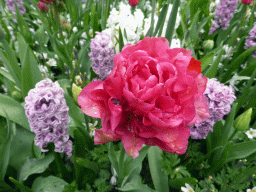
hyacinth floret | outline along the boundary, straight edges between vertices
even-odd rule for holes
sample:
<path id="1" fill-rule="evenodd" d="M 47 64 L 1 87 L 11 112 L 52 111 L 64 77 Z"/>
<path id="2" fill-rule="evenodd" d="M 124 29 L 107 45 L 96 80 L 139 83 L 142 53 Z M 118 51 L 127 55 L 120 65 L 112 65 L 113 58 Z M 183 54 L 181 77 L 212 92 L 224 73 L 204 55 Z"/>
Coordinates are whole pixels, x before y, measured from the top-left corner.
<path id="1" fill-rule="evenodd" d="M 215 15 L 214 20 L 210 29 L 209 35 L 213 34 L 218 28 L 223 28 L 221 29 L 225 30 L 229 27 L 229 23 L 235 12 L 238 4 L 238 0 L 220 0 L 220 2 L 217 6 L 215 11 Z"/>
<path id="2" fill-rule="evenodd" d="M 256 38 L 256 23 L 255 21 L 254 26 L 249 33 L 250 34 L 246 37 L 245 46 L 244 48 L 246 49 L 250 48 L 254 46 L 256 46 L 256 40 L 255 42 Z M 256 58 L 256 51 L 254 51 L 252 56 L 255 58 Z"/>
<path id="3" fill-rule="evenodd" d="M 195 127 L 190 129 L 191 138 L 194 139 L 204 139 L 206 138 L 209 131 L 213 132 L 213 127 L 216 122 L 222 119 L 223 119 L 224 115 L 226 115 L 230 112 L 231 108 L 231 104 L 233 103 L 236 98 L 232 88 L 231 86 L 226 86 L 217 81 L 217 79 L 213 78 L 212 79 L 208 79 L 207 86 L 207 87 L 204 93 L 207 99 L 207 104 L 209 108 L 209 112 L 210 114 L 209 118 L 202 122 L 194 125 L 194 126 Z"/>
<path id="4" fill-rule="evenodd" d="M 18 7 L 20 11 L 20 12 L 22 15 L 25 14 L 26 10 L 24 6 L 23 7 L 23 2 L 22 0 L 5 0 L 6 4 L 6 5 L 13 14 L 16 14 L 15 7 L 15 1 L 16 1 Z"/>
<path id="5" fill-rule="evenodd" d="M 41 148 L 41 152 L 47 152 L 48 150 L 43 148 L 50 143 L 54 143 L 55 147 L 55 151 L 60 153 L 65 152 L 69 158 L 72 154 L 72 141 L 69 140 L 68 130 L 69 130 L 68 124 L 70 120 L 68 113 L 69 109 L 64 98 L 64 92 L 57 82 L 53 83 L 50 79 L 46 79 L 37 83 L 35 88 L 30 90 L 27 97 L 25 99 L 26 103 L 24 107 L 26 116 L 27 116 L 30 125 L 31 131 L 35 133 L 35 145 Z"/>
<path id="6" fill-rule="evenodd" d="M 91 48 L 91 52 L 89 54 L 90 58 L 92 61 L 92 67 L 94 72 L 99 75 L 102 80 L 104 80 L 109 75 L 111 71 L 114 66 L 114 62 L 113 61 L 115 54 L 113 46 L 111 39 L 111 36 L 106 33 L 102 32 L 100 33 L 96 32 L 97 35 L 96 35 L 94 39 L 92 39 L 90 47 Z"/>

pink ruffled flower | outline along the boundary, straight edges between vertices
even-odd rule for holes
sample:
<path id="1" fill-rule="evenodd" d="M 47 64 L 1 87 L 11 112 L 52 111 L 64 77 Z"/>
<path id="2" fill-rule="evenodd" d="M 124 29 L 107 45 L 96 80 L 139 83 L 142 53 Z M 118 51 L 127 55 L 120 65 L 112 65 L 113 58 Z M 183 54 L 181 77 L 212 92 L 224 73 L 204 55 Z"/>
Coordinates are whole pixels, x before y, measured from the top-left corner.
<path id="1" fill-rule="evenodd" d="M 78 97 L 78 102 L 83 112 L 87 115 L 97 118 L 101 118 L 102 125 L 102 129 L 96 129 L 94 139 L 95 145 L 121 140 L 124 147 L 127 153 L 135 159 L 144 145 L 157 146 L 166 152 L 178 154 L 184 154 L 186 151 L 190 134 L 189 126 L 206 120 L 209 116 L 207 100 L 203 94 L 206 88 L 207 78 L 202 76 L 200 62 L 191 57 L 192 52 L 183 48 L 170 49 L 168 40 L 162 37 L 156 38 L 146 37 L 134 45 L 128 44 L 123 48 L 121 53 L 116 54 L 114 60 L 114 67 L 108 78 L 103 81 L 93 81 L 84 88 Z"/>

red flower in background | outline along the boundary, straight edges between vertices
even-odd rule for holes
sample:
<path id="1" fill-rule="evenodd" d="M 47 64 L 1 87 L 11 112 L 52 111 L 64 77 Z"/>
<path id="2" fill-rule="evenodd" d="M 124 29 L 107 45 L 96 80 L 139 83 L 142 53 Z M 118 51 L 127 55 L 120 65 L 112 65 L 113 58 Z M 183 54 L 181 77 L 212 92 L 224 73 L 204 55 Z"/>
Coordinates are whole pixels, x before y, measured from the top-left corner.
<path id="1" fill-rule="evenodd" d="M 139 2 L 138 0 L 129 0 L 129 4 L 132 6 L 136 6 Z"/>
<path id="2" fill-rule="evenodd" d="M 244 4 L 248 4 L 247 5 L 251 3 L 253 1 L 251 0 L 242 0 L 240 1 Z"/>
<path id="3" fill-rule="evenodd" d="M 49 5 L 46 4 L 41 2 L 38 2 L 37 5 L 39 8 L 41 12 L 45 13 L 49 11 Z"/>
<path id="4" fill-rule="evenodd" d="M 130 155 L 135 158 L 139 155 L 138 151 L 142 149 L 143 145 L 157 146 L 163 150 L 170 153 L 183 154 L 186 152 L 188 141 L 190 134 L 189 126 L 206 120 L 209 116 L 207 100 L 203 95 L 206 88 L 207 78 L 202 76 L 200 62 L 191 57 L 192 52 L 183 48 L 170 49 L 168 41 L 164 37 L 154 38 L 146 37 L 134 45 L 128 44 L 123 48 L 121 53 L 116 54 L 114 60 L 115 65 L 112 71 L 106 80 L 92 82 L 85 87 L 78 97 L 78 102 L 83 112 L 92 117 L 101 118 L 102 125 L 102 129 L 96 129 L 94 141 L 96 145 L 116 141 L 121 140 L 126 151 Z"/>
<path id="5" fill-rule="evenodd" d="M 41 2 L 50 3 L 54 1 L 57 1 L 55 0 L 38 0 Z"/>

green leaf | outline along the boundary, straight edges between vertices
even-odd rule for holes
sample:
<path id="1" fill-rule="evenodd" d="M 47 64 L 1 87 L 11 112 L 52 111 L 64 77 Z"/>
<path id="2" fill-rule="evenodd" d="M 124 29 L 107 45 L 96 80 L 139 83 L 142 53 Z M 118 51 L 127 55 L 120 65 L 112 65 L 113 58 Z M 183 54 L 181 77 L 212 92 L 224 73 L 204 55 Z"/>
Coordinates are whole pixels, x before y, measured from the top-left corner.
<path id="1" fill-rule="evenodd" d="M 208 173 L 217 173 L 217 171 L 219 171 L 223 166 L 226 162 L 227 159 L 229 155 L 230 149 L 232 145 L 232 144 L 231 140 L 226 146 L 225 149 L 219 159 L 210 166 L 212 167 L 208 169 Z"/>
<path id="2" fill-rule="evenodd" d="M 22 89 L 21 78 L 21 69 L 18 63 L 15 53 L 10 47 L 6 41 L 7 40 L 2 41 L 2 43 L 5 51 L 4 53 L 1 49 L 0 51 L 0 55 L 1 59 L 5 65 L 6 68 L 9 72 L 12 77 L 15 81 L 19 89 Z"/>
<path id="3" fill-rule="evenodd" d="M 166 4 L 163 6 L 163 7 L 158 19 L 158 21 L 154 32 L 153 34 L 154 38 L 162 25 L 163 26 L 165 21 L 168 9 L 168 6 L 170 5 Z"/>
<path id="4" fill-rule="evenodd" d="M 39 44 L 43 45 L 47 44 L 48 40 L 49 42 L 49 36 L 44 32 L 46 32 L 44 26 L 45 25 L 41 25 L 36 31 L 35 33 L 35 37 L 36 39 L 39 43 Z"/>
<path id="5" fill-rule="evenodd" d="M 22 34 L 18 34 L 17 37 L 20 49 L 19 50 L 22 66 L 22 90 L 23 98 L 25 98 L 30 90 L 35 88 L 35 85 L 42 80 L 43 80 L 42 74 L 41 73 L 34 55 L 22 36 L 20 35 Z"/>
<path id="6" fill-rule="evenodd" d="M 161 159 L 162 161 L 161 153 L 163 152 L 160 148 L 156 146 L 153 146 L 149 149 L 148 154 L 148 159 L 150 170 L 151 175 L 155 189 L 160 192 L 162 191 L 167 192 L 169 192 L 168 180 L 168 176 L 164 174 L 161 170 L 163 166 L 162 163 Z"/>
<path id="7" fill-rule="evenodd" d="M 142 184 L 141 179 L 142 178 L 138 175 L 134 175 L 131 180 L 131 181 L 127 183 L 121 188 L 115 188 L 121 191 L 125 191 L 140 192 L 154 192 L 156 191 L 150 188 L 145 184 Z"/>
<path id="8" fill-rule="evenodd" d="M 201 71 L 202 71 L 212 62 L 214 55 L 214 53 L 208 53 L 208 54 L 201 58 L 200 61 L 202 62 L 201 67 Z"/>
<path id="9" fill-rule="evenodd" d="M 32 147 L 33 141 L 35 137 L 35 134 L 30 131 L 29 131 L 18 125 L 16 125 L 16 133 L 13 139 L 11 147 L 11 153 L 9 162 L 9 166 L 11 166 L 17 170 L 18 171 L 19 171 L 21 167 L 25 162 L 27 158 L 31 158 L 30 159 L 34 158 L 33 152 L 32 151 Z"/>
<path id="10" fill-rule="evenodd" d="M 5 110 L 7 113 L 10 120 L 22 126 L 28 130 L 30 130 L 30 126 L 27 117 L 26 118 L 24 107 L 20 106 L 22 105 L 14 99 L 8 96 L 1 94 L 0 95 L 0 115 L 4 117 L 6 117 L 6 116 L 3 110 Z"/>
<path id="11" fill-rule="evenodd" d="M 177 13 L 178 15 L 178 10 L 180 2 L 180 0 L 174 0 L 174 1 L 173 5 L 172 10 L 169 16 L 169 20 L 166 31 L 165 36 L 165 37 L 169 42 L 170 46 L 171 44 L 171 43 L 174 31 L 176 21 Z"/>
<path id="12" fill-rule="evenodd" d="M 83 167 L 90 169 L 94 171 L 96 175 L 99 173 L 99 167 L 96 163 L 84 158 L 76 158 L 76 160 L 77 164 Z"/>
<path id="13" fill-rule="evenodd" d="M 126 157 L 124 164 L 125 170 L 125 176 L 129 176 L 132 171 L 137 168 L 141 165 L 142 165 L 142 162 L 147 154 L 149 149 L 150 149 L 150 146 L 144 146 L 139 152 L 139 156 L 134 159 L 130 156 L 127 155 L 127 159 Z"/>
<path id="14" fill-rule="evenodd" d="M 256 141 L 245 141 L 241 143 L 237 143 L 232 146 L 231 145 L 230 152 L 226 161 L 227 162 L 232 161 L 238 159 L 243 159 L 256 152 Z"/>
<path id="15" fill-rule="evenodd" d="M 11 123 L 7 114 L 4 109 L 5 116 L 6 114 L 7 126 L 7 136 L 6 140 L 2 143 L 1 142 L 0 149 L 0 180 L 4 180 L 4 179 L 7 169 L 9 162 L 10 156 L 11 144 L 13 139 L 13 135 L 11 131 Z"/>
<path id="16" fill-rule="evenodd" d="M 16 192 L 16 190 L 15 190 L 4 181 L 5 180 L 0 180 L 0 192 L 8 192 L 6 191 L 11 192 Z"/>
<path id="17" fill-rule="evenodd" d="M 85 146 L 86 145 L 85 142 L 83 135 L 78 129 L 75 129 L 74 132 L 75 149 L 75 156 L 78 157 L 86 157 L 86 152 L 87 154 Z"/>
<path id="18" fill-rule="evenodd" d="M 29 192 L 33 192 L 33 190 L 32 190 L 28 187 L 19 182 L 13 178 L 11 177 L 9 177 L 9 180 L 18 188 L 23 191 Z"/>
<path id="19" fill-rule="evenodd" d="M 52 153 L 46 156 L 42 159 L 39 160 L 35 159 L 29 159 L 28 157 L 25 163 L 22 167 L 19 176 L 19 181 L 21 182 L 25 181 L 28 177 L 29 176 L 36 173 L 41 173 L 45 171 L 48 167 L 50 163 L 54 160 L 54 154 Z"/>
<path id="20" fill-rule="evenodd" d="M 67 90 L 67 88 L 71 88 L 71 84 L 70 80 L 66 79 L 61 79 L 63 80 L 58 80 L 58 82 L 60 86 L 64 91 L 64 97 L 66 101 L 67 106 L 69 107 L 69 112 L 68 110 L 69 116 L 70 116 L 77 120 L 78 120 L 79 123 L 85 123 L 84 115 L 80 108 L 76 105 L 74 100 L 69 94 Z"/>
<path id="21" fill-rule="evenodd" d="M 177 178 L 170 181 L 170 185 L 172 188 L 179 189 L 183 186 L 185 186 L 185 183 L 187 183 L 191 185 L 194 185 L 198 183 L 198 180 L 192 177 L 187 177 L 189 178 Z"/>
<path id="22" fill-rule="evenodd" d="M 48 191 L 61 192 L 64 190 L 65 185 L 69 184 L 63 180 L 59 178 L 54 176 L 42 177 L 40 176 L 35 179 L 32 186 L 32 190 L 35 192 L 40 192 L 44 191 L 44 192 Z"/>
<path id="23" fill-rule="evenodd" d="M 93 35 L 95 38 L 95 32 L 98 31 L 99 31 L 98 22 L 99 24 L 98 20 L 98 16 L 96 10 L 95 2 L 93 1 L 92 0 L 91 7 L 91 24 L 93 31 Z"/>
<path id="24" fill-rule="evenodd" d="M 114 143 L 110 142 L 106 145 L 108 145 L 108 156 L 110 161 L 112 165 L 116 171 L 119 170 L 118 167 L 118 163 L 116 154 L 114 149 L 113 144 Z"/>
<path id="25" fill-rule="evenodd" d="M 70 14 L 70 16 L 73 22 L 75 22 L 78 17 L 77 16 L 78 12 L 77 14 L 76 4 L 75 6 L 76 2 L 77 1 L 71 0 L 66 0 L 66 3 L 68 11 Z"/>
<path id="26" fill-rule="evenodd" d="M 4 76 L 11 81 L 15 83 L 15 81 L 8 71 L 4 70 L 5 69 L 0 68 L 0 73 Z"/>
<path id="27" fill-rule="evenodd" d="M 15 3 L 15 5 L 16 15 L 17 13 L 16 17 L 18 21 L 18 25 L 20 29 L 20 31 L 23 36 L 26 40 L 27 43 L 32 44 L 33 44 L 32 34 L 29 30 L 29 27 L 24 19 L 24 18 L 21 14 L 19 10 L 19 6 L 18 8 L 16 1 Z"/>
<path id="28" fill-rule="evenodd" d="M 247 97 L 250 93 L 251 88 L 254 81 L 254 79 L 256 76 L 256 69 L 254 69 L 254 71 L 250 79 L 243 90 L 242 94 L 239 95 L 238 99 L 237 103 L 238 101 L 237 110 L 236 108 L 236 113 L 237 113 L 245 102 Z"/>
<path id="29" fill-rule="evenodd" d="M 249 55 L 250 57 L 250 54 L 256 50 L 256 46 L 255 46 L 253 47 L 252 47 L 246 50 L 241 54 L 234 60 L 230 63 L 229 68 L 221 77 L 220 79 L 222 83 L 226 82 L 231 76 L 233 71 L 234 71 L 242 65 L 246 60 Z"/>
<path id="30" fill-rule="evenodd" d="M 209 78 L 214 78 L 217 72 L 218 67 L 221 59 L 222 53 L 223 55 L 224 50 L 222 49 L 217 56 L 213 63 L 207 71 L 206 70 L 205 76 Z"/>
<path id="31" fill-rule="evenodd" d="M 120 26 L 119 28 L 119 50 L 121 53 L 123 46 L 124 48 L 124 44 L 122 32 Z"/>

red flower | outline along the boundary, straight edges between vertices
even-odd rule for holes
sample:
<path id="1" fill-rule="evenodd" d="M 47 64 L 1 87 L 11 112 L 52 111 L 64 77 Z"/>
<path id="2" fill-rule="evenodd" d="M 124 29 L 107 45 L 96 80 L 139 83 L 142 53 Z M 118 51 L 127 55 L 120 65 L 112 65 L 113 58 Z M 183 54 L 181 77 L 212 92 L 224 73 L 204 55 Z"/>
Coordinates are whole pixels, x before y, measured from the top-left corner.
<path id="1" fill-rule="evenodd" d="M 240 1 L 244 4 L 248 4 L 247 5 L 251 3 L 253 1 L 251 0 L 242 0 Z"/>
<path id="2" fill-rule="evenodd" d="M 132 6 L 136 6 L 139 2 L 138 0 L 129 0 L 129 4 Z"/>
<path id="3" fill-rule="evenodd" d="M 50 3 L 54 1 L 57 1 L 55 0 L 38 0 L 41 2 Z"/>
<path id="4" fill-rule="evenodd" d="M 146 37 L 134 45 L 128 44 L 123 48 L 121 53 L 116 54 L 114 60 L 115 65 L 112 71 L 106 80 L 92 82 L 85 87 L 78 97 L 78 102 L 83 112 L 92 117 L 101 118 L 102 125 L 102 129 L 96 129 L 94 141 L 96 145 L 113 141 L 121 140 L 126 151 L 130 155 L 135 158 L 139 155 L 138 151 L 142 149 L 143 144 L 160 147 L 161 149 L 170 153 L 183 154 L 186 152 L 188 141 L 190 134 L 189 126 L 203 121 L 207 119 L 209 115 L 207 104 L 207 100 L 203 95 L 206 88 L 207 78 L 202 76 L 200 62 L 191 57 L 192 52 L 183 48 L 170 49 L 168 41 L 164 37 L 154 38 Z"/>
<path id="5" fill-rule="evenodd" d="M 37 5 L 41 12 L 45 13 L 48 12 L 49 8 L 49 5 L 46 4 L 41 2 L 38 2 Z"/>

